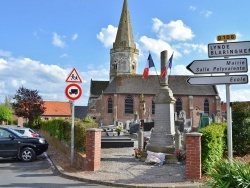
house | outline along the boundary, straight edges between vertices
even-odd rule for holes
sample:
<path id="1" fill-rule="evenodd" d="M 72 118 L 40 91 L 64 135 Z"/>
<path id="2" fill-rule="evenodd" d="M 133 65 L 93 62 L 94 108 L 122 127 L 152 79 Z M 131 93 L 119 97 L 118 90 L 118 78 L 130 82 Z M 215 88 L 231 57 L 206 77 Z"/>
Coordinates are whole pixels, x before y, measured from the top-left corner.
<path id="1" fill-rule="evenodd" d="M 98 123 L 102 125 L 117 124 L 118 122 L 127 123 L 131 122 L 137 118 L 139 113 L 143 107 L 144 113 L 143 121 L 154 121 L 155 113 L 155 106 L 154 101 L 156 92 L 159 90 L 160 86 L 159 82 L 161 78 L 156 75 L 152 75 L 145 78 L 141 75 L 137 73 L 138 65 L 138 59 L 139 51 L 136 47 L 133 37 L 132 28 L 127 0 L 124 0 L 119 24 L 115 41 L 113 47 L 110 51 L 110 78 L 106 81 L 91 80 L 90 87 L 90 94 L 88 104 L 87 116 L 91 117 Z M 212 116 L 212 114 L 220 114 L 221 109 L 219 94 L 215 85 L 209 85 L 193 86 L 186 83 L 189 76 L 183 75 L 170 75 L 168 78 L 169 88 L 171 89 L 176 100 L 174 106 L 174 108 L 176 119 L 179 115 L 180 111 L 185 111 L 187 120 L 191 118 L 192 111 L 202 111 Z M 142 102 L 142 98 L 145 105 L 141 106 Z"/>
<path id="2" fill-rule="evenodd" d="M 48 120 L 62 118 L 67 119 L 71 118 L 71 103 L 68 101 L 69 102 L 52 101 L 44 101 L 44 105 L 46 109 L 44 113 L 42 114 L 41 119 L 44 120 Z"/>

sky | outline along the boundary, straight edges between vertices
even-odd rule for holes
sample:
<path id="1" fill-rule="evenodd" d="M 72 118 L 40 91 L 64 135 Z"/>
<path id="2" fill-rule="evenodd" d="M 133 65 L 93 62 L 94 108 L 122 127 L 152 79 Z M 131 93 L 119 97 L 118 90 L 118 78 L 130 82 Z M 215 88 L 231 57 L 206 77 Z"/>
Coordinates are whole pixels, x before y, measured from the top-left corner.
<path id="1" fill-rule="evenodd" d="M 77 70 L 82 81 L 80 85 L 82 92 L 81 97 L 74 102 L 76 106 L 86 106 L 89 96 L 90 80 L 109 80 L 110 50 L 114 41 L 122 10 L 123 0 L 49 0 L 0 0 L 1 9 L 0 24 L 0 103 L 3 103 L 6 96 L 13 96 L 21 86 L 31 90 L 37 90 L 39 95 L 46 101 L 69 101 L 65 94 L 65 89 L 69 84 L 66 80 L 73 69 Z M 160 52 L 167 49 L 169 58 L 174 51 L 171 75 L 193 75 L 185 67 L 195 60 L 208 60 L 208 43 L 217 43 L 216 36 L 227 34 L 236 34 L 236 41 L 250 41 L 250 28 L 248 16 L 250 0 L 231 1 L 223 0 L 219 1 L 211 0 L 177 0 L 173 1 L 165 0 L 128 0 L 130 15 L 135 43 L 140 54 L 138 60 L 139 65 L 138 74 L 142 74 L 145 67 L 149 51 L 154 61 L 157 73 L 160 74 Z M 249 84 L 230 85 L 230 101 L 250 101 L 250 88 Z M 222 101 L 226 101 L 226 85 L 218 85 L 217 87 Z M 155 70 L 151 68 L 149 74 L 156 74 Z"/>

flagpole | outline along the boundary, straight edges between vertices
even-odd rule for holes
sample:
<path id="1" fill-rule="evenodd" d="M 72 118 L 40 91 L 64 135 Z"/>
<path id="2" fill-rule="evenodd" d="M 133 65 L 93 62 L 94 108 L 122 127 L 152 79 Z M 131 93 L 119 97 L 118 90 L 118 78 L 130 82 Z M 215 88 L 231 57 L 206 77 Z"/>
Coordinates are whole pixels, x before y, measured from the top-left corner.
<path id="1" fill-rule="evenodd" d="M 159 75 L 158 77 L 157 71 L 155 66 L 154 66 L 156 73 L 159 83 L 159 85 L 161 85 L 160 82 Z"/>

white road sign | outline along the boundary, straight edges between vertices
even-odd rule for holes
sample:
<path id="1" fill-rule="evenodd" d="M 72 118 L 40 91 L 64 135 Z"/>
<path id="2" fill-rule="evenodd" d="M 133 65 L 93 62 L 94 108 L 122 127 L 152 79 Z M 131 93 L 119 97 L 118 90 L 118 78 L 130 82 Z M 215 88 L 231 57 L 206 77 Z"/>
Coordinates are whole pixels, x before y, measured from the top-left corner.
<path id="1" fill-rule="evenodd" d="M 226 76 L 209 76 L 195 77 L 191 77 L 186 81 L 191 85 L 214 85 L 231 84 L 247 84 L 248 82 L 248 75 L 228 75 Z"/>
<path id="2" fill-rule="evenodd" d="M 215 57 L 219 57 L 236 56 L 241 56 L 250 55 L 250 41 L 239 41 L 241 42 L 236 42 L 218 43 L 214 43 L 208 44 L 208 55 L 210 58 Z"/>
<path id="3" fill-rule="evenodd" d="M 230 59 L 223 59 L 203 60 L 195 60 L 189 64 L 186 68 L 190 71 L 195 74 L 202 74 L 221 73 L 233 73 L 244 72 L 248 72 L 247 58 L 232 58 Z"/>

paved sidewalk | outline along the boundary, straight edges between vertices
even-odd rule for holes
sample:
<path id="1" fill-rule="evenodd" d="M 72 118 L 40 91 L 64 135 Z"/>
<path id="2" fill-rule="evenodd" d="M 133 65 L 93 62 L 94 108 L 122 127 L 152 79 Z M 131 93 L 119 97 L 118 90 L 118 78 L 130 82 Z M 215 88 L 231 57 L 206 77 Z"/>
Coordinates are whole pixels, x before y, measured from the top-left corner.
<path id="1" fill-rule="evenodd" d="M 110 149 L 102 149 L 101 168 L 99 171 L 93 172 L 88 172 L 84 171 L 73 173 L 64 172 L 60 166 L 55 166 L 55 170 L 62 176 L 66 178 L 75 179 L 81 181 L 85 181 L 105 185 L 119 187 L 166 187 L 164 188 L 172 187 L 185 188 L 206 187 L 202 183 L 189 181 L 185 178 L 186 169 L 186 165 L 170 164 L 165 164 L 161 166 L 156 166 L 145 163 L 141 161 L 137 161 L 131 156 L 134 152 L 133 148 L 112 148 Z"/>

